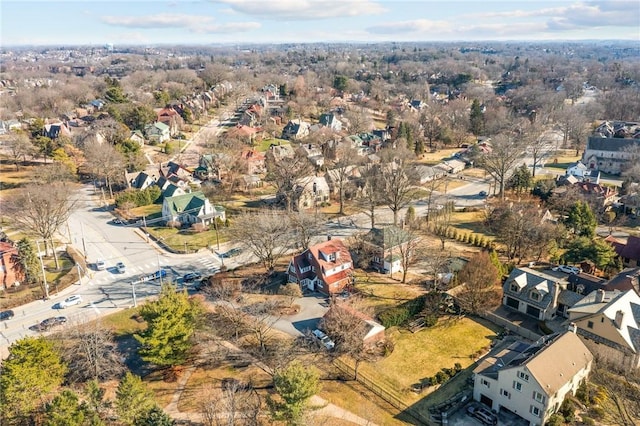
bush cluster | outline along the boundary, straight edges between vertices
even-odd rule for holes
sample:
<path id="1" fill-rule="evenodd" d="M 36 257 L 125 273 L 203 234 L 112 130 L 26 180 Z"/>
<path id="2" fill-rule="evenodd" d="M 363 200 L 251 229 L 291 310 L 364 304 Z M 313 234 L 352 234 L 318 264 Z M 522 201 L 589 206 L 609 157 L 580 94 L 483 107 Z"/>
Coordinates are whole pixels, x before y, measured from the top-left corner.
<path id="1" fill-rule="evenodd" d="M 130 189 L 122 192 L 116 197 L 116 206 L 120 208 L 127 203 L 131 203 L 137 207 L 150 205 L 156 202 L 161 197 L 161 189 L 154 185 L 141 190 Z"/>
<path id="2" fill-rule="evenodd" d="M 435 375 L 424 380 L 425 384 L 429 386 L 434 385 L 441 384 L 445 383 L 452 378 L 462 370 L 462 367 L 460 363 L 455 363 L 454 368 L 443 368 L 435 374 Z"/>
<path id="3" fill-rule="evenodd" d="M 382 312 L 378 316 L 381 323 L 383 325 L 387 328 L 395 326 L 400 326 L 422 311 L 425 301 L 425 296 L 421 296 L 408 301 L 398 306 L 394 307 Z"/>
<path id="4" fill-rule="evenodd" d="M 487 237 L 476 234 L 466 232 L 462 232 L 455 228 L 451 227 L 435 227 L 433 230 L 436 235 L 441 236 L 475 246 L 481 248 L 491 248 L 492 242 Z"/>

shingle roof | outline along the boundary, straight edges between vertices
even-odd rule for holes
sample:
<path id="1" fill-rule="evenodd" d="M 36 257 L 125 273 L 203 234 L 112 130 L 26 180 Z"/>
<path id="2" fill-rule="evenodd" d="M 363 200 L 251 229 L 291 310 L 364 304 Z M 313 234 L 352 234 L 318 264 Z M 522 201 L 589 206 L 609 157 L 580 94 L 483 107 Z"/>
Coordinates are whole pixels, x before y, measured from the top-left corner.
<path id="1" fill-rule="evenodd" d="M 205 204 L 206 196 L 201 191 L 165 198 L 165 202 L 167 202 L 171 213 L 175 215 L 185 212 L 193 215 L 197 215 L 199 211 Z"/>

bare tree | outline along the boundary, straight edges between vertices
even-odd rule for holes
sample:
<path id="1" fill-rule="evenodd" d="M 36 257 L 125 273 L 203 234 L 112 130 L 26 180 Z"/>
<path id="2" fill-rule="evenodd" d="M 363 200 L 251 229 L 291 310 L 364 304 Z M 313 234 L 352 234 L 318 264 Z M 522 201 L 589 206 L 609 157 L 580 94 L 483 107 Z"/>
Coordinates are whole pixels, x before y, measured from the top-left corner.
<path id="1" fill-rule="evenodd" d="M 54 183 L 52 184 L 29 184 L 4 202 L 3 210 L 11 218 L 29 232 L 45 241 L 45 250 L 48 250 L 49 244 L 53 239 L 55 233 L 67 220 L 75 205 L 75 201 L 70 200 L 73 189 L 70 185 L 63 183 Z M 55 247 L 51 248 L 55 257 Z M 56 256 L 56 268 L 58 268 L 57 260 Z"/>
<path id="2" fill-rule="evenodd" d="M 292 229 L 296 247 L 302 249 L 306 249 L 310 246 L 312 238 L 320 233 L 321 229 L 321 223 L 316 215 L 305 211 L 292 211 L 288 213 L 289 221 Z"/>
<path id="3" fill-rule="evenodd" d="M 332 167 L 328 172 L 332 177 L 338 190 L 339 204 L 340 207 L 339 212 L 340 216 L 344 214 L 344 206 L 345 192 L 351 181 L 350 181 L 353 171 L 356 167 L 357 160 L 353 160 L 359 158 L 355 149 L 347 145 L 341 145 L 338 149 L 336 155 L 337 159 L 333 162 Z"/>
<path id="4" fill-rule="evenodd" d="M 231 233 L 236 241 L 239 241 L 260 260 L 267 271 L 272 271 L 278 258 L 284 255 L 290 247 L 291 241 L 290 223 L 286 215 L 282 215 L 275 211 L 263 210 L 256 213 L 245 213 L 240 215 L 233 221 L 233 225 L 230 229 Z"/>
<path id="5" fill-rule="evenodd" d="M 350 110 L 345 113 L 345 116 L 349 123 L 349 131 L 353 134 L 363 133 L 370 131 L 373 127 L 373 122 L 370 114 L 363 108 L 359 108 L 357 109 Z"/>
<path id="6" fill-rule="evenodd" d="M 381 171 L 383 198 L 385 203 L 393 213 L 393 222 L 395 226 L 398 222 L 398 215 L 399 211 L 407 206 L 417 194 L 416 184 L 418 180 L 415 169 L 410 161 L 411 153 L 405 150 L 400 149 L 392 151 L 388 150 L 384 152 L 382 156 L 384 160 Z"/>
<path id="7" fill-rule="evenodd" d="M 492 150 L 480 156 L 478 160 L 479 165 L 487 171 L 494 179 L 499 189 L 499 194 L 503 200 L 505 196 L 505 186 L 512 172 L 513 168 L 521 158 L 524 147 L 521 138 L 513 134 L 499 134 L 492 141 Z"/>
<path id="8" fill-rule="evenodd" d="M 428 213 L 431 218 L 431 231 L 441 240 L 441 248 L 444 252 L 446 239 L 449 238 L 450 229 L 455 208 L 453 201 L 447 201 L 444 205 L 432 214 Z"/>
<path id="9" fill-rule="evenodd" d="M 22 133 L 17 133 L 11 135 L 8 140 L 4 144 L 4 146 L 8 151 L 16 167 L 16 171 L 20 169 L 18 164 L 21 159 L 23 163 L 26 161 L 26 157 L 31 155 L 35 152 L 35 148 L 26 134 Z"/>
<path id="10" fill-rule="evenodd" d="M 84 148 L 86 164 L 94 178 L 99 179 L 103 179 L 108 187 L 111 199 L 113 197 L 112 183 L 119 178 L 124 178 L 125 164 L 123 155 L 112 145 L 95 141 L 91 141 L 86 144 Z"/>
<path id="11" fill-rule="evenodd" d="M 383 181 L 381 169 L 378 165 L 367 165 L 361 170 L 363 185 L 361 194 L 357 201 L 357 202 L 360 207 L 370 219 L 371 224 L 371 228 L 375 228 L 375 208 L 383 203 L 384 199 L 384 195 L 382 189 L 383 185 Z"/>
<path id="12" fill-rule="evenodd" d="M 267 155 L 266 165 L 267 169 L 267 173 L 266 180 L 275 186 L 278 196 L 282 198 L 288 211 L 292 210 L 292 204 L 295 197 L 296 184 L 302 179 L 310 175 L 313 170 L 311 163 L 305 158 L 297 154 L 292 158 L 287 158 L 277 159 L 271 155 Z"/>
<path id="13" fill-rule="evenodd" d="M 85 382 L 92 379 L 102 381 L 119 378 L 125 369 L 122 359 L 122 355 L 119 351 L 113 333 L 99 321 L 76 325 L 57 335 L 63 348 L 63 358 L 69 367 L 67 377 L 70 382 Z"/>
<path id="14" fill-rule="evenodd" d="M 403 228 L 405 229 L 395 228 L 402 232 L 392 232 L 392 246 L 397 245 L 398 255 L 399 255 L 402 268 L 402 283 L 406 283 L 407 275 L 409 270 L 416 262 L 422 253 L 422 242 L 414 228 L 408 227 Z"/>
<path id="15" fill-rule="evenodd" d="M 500 277 L 498 271 L 491 261 L 487 252 L 482 251 L 474 255 L 458 274 L 458 280 L 464 288 L 456 297 L 457 302 L 464 311 L 477 314 L 490 310 L 500 305 L 502 290 L 500 286 Z"/>
<path id="16" fill-rule="evenodd" d="M 260 424 L 258 418 L 261 412 L 261 400 L 259 394 L 252 388 L 251 383 L 243 383 L 237 380 L 234 380 L 224 384 L 222 389 L 214 387 L 210 384 L 203 385 L 198 393 L 201 397 L 200 402 L 200 413 L 205 426 L 257 426 Z"/>

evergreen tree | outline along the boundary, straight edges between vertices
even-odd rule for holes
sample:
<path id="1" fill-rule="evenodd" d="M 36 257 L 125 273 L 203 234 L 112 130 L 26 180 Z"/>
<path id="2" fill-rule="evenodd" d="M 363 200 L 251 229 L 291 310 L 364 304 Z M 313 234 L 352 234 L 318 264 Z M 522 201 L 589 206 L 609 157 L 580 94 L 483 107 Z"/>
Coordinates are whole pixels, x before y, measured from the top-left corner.
<path id="1" fill-rule="evenodd" d="M 470 115 L 470 129 L 473 134 L 477 136 L 484 134 L 484 114 L 482 108 L 478 99 L 474 99 L 471 106 Z"/>
<path id="2" fill-rule="evenodd" d="M 505 266 L 499 259 L 497 251 L 495 249 L 491 249 L 489 253 L 489 257 L 491 262 L 494 266 L 500 275 L 500 276 L 504 276 L 506 272 L 506 270 Z M 491 244 L 487 243 L 487 246 Z"/>
<path id="3" fill-rule="evenodd" d="M 77 394 L 70 390 L 64 389 L 60 394 L 56 395 L 52 401 L 46 404 L 45 411 L 44 426 L 81 426 L 90 424 L 94 426 L 104 424 L 97 418 L 92 418 L 85 403 L 81 403 Z"/>
<path id="4" fill-rule="evenodd" d="M 17 246 L 17 250 L 18 264 L 28 283 L 33 283 L 38 282 L 41 278 L 40 265 L 37 253 L 36 252 L 36 248 L 31 240 L 25 237 L 18 241 Z"/>
<path id="5" fill-rule="evenodd" d="M 115 403 L 116 407 L 116 411 L 121 422 L 127 425 L 134 425 L 138 421 L 146 417 L 155 406 L 152 392 L 146 388 L 140 377 L 127 372 L 125 376 L 120 382 L 117 389 Z"/>
<path id="6" fill-rule="evenodd" d="M 1 418 L 7 422 L 28 423 L 52 391 L 56 390 L 62 383 L 67 369 L 52 342 L 42 337 L 26 337 L 10 345 L 8 358 L 4 360 L 0 372 L 0 410 Z"/>
<path id="7" fill-rule="evenodd" d="M 174 284 L 168 283 L 163 285 L 158 299 L 147 303 L 142 306 L 140 313 L 147 323 L 147 328 L 141 333 L 133 336 L 141 343 L 140 353 L 143 360 L 150 362 L 159 366 L 170 367 L 184 363 L 188 352 L 192 347 L 194 343 L 191 339 L 202 311 L 200 305 L 194 300 L 190 300 L 186 291 L 178 292 Z"/>
<path id="8" fill-rule="evenodd" d="M 579 236 L 592 237 L 594 236 L 597 223 L 595 216 L 590 207 L 586 202 L 579 201 L 571 207 L 566 220 L 567 226 L 572 229 L 575 234 Z"/>
<path id="9" fill-rule="evenodd" d="M 135 420 L 134 426 L 173 426 L 176 422 L 158 406 L 156 405 L 149 411 L 144 415 Z"/>
<path id="10" fill-rule="evenodd" d="M 267 404 L 275 420 L 285 421 L 287 425 L 300 425 L 307 407 L 308 400 L 320 389 L 319 377 L 316 372 L 306 368 L 297 362 L 293 362 L 284 369 L 275 373 L 273 380 L 274 386 L 280 400 L 276 400 L 268 396 L 267 399 Z"/>

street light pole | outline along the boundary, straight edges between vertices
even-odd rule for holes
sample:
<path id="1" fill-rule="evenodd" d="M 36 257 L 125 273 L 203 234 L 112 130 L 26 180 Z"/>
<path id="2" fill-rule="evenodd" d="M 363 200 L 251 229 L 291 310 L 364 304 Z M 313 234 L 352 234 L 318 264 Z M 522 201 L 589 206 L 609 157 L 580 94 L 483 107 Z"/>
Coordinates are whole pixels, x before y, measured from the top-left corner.
<path id="1" fill-rule="evenodd" d="M 135 289 L 135 281 L 133 281 L 131 282 L 132 288 L 133 306 L 136 307 L 137 307 L 137 301 Z"/>
<path id="2" fill-rule="evenodd" d="M 82 220 L 80 223 L 81 227 L 81 231 L 82 241 L 83 250 L 85 262 L 86 264 L 88 258 L 87 253 L 85 240 L 84 233 L 84 228 Z"/>

